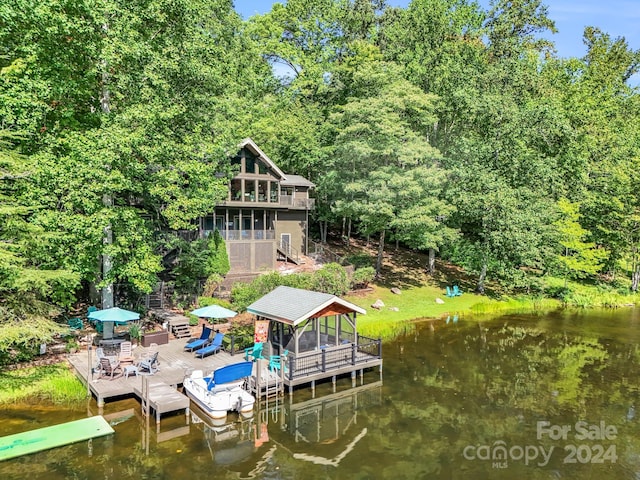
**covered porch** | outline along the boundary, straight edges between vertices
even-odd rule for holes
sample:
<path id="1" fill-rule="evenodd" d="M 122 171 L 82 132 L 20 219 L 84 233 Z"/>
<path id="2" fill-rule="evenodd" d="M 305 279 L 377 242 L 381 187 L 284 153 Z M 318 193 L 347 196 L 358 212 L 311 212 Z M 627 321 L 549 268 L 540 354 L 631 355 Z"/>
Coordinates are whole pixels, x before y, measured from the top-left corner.
<path id="1" fill-rule="evenodd" d="M 255 315 L 256 325 L 265 324 L 267 333 L 265 340 L 265 355 L 282 356 L 284 382 L 291 392 L 294 386 L 310 382 L 314 389 L 316 381 L 330 378 L 334 383 L 338 375 L 351 374 L 353 385 L 359 371 L 362 380 L 363 370 L 377 366 L 382 370 L 381 340 L 368 338 L 358 334 L 357 326 L 357 314 L 366 314 L 365 310 L 334 295 L 282 286 L 280 286 L 248 307 L 247 311 Z"/>

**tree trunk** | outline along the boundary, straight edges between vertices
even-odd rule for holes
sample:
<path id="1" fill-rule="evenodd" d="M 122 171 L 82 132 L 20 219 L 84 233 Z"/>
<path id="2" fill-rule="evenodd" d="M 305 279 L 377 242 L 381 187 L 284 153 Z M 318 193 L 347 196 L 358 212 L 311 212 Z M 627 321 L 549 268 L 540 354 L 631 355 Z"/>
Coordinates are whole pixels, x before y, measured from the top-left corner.
<path id="1" fill-rule="evenodd" d="M 487 264 L 485 259 L 483 263 L 480 275 L 478 281 L 476 289 L 476 292 L 480 294 L 484 294 L 484 284 L 486 276 L 487 270 Z"/>
<path id="2" fill-rule="evenodd" d="M 321 238 L 320 239 L 322 244 L 325 244 L 327 240 L 327 233 L 328 223 L 326 220 L 322 221 L 322 219 L 319 223 L 320 229 L 320 234 Z"/>
<path id="3" fill-rule="evenodd" d="M 631 288 L 632 292 L 637 292 L 640 281 L 640 265 L 638 265 L 634 270 L 632 276 L 632 283 Z"/>
<path id="4" fill-rule="evenodd" d="M 341 237 L 343 238 L 345 237 L 346 223 L 346 217 L 343 216 L 342 223 Z"/>
<path id="5" fill-rule="evenodd" d="M 349 216 L 347 227 L 347 246 L 350 246 L 350 241 L 352 222 L 352 220 Z"/>
<path id="6" fill-rule="evenodd" d="M 384 248 L 385 234 L 385 230 L 383 229 L 380 234 L 379 241 L 379 245 L 376 264 L 376 275 L 379 275 L 382 267 L 383 255 Z"/>
<path id="7" fill-rule="evenodd" d="M 429 274 L 433 275 L 435 272 L 435 249 L 433 248 L 429 248 L 428 255 L 428 270 Z"/>
<path id="8" fill-rule="evenodd" d="M 110 92 L 108 86 L 109 82 L 108 65 L 107 61 L 102 59 L 102 81 L 100 102 L 103 115 L 107 116 L 110 112 Z M 107 309 L 115 306 L 114 299 L 114 288 L 112 282 L 102 287 L 101 294 L 101 305 L 102 309 Z M 112 260 L 111 256 L 107 254 L 102 254 L 102 278 L 104 279 L 108 277 L 112 268 Z M 108 224 L 103 231 L 103 245 L 109 247 L 113 242 L 112 224 Z M 103 205 L 108 208 L 113 208 L 113 196 L 110 194 L 103 194 Z M 103 24 L 103 31 L 108 32 L 109 27 L 107 23 Z"/>

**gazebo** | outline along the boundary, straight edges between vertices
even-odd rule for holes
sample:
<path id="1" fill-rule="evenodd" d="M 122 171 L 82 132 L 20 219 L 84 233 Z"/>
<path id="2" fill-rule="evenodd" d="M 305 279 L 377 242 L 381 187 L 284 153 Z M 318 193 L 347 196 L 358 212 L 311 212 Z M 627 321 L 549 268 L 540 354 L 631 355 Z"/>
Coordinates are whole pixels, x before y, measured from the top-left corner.
<path id="1" fill-rule="evenodd" d="M 286 366 L 284 370 L 284 381 L 291 391 L 294 386 L 304 383 L 311 383 L 313 389 L 317 380 L 331 377 L 335 387 L 336 375 L 351 373 L 354 385 L 356 372 L 360 370 L 361 378 L 364 369 L 376 366 L 382 367 L 381 346 L 381 339 L 369 339 L 358 334 L 357 325 L 357 314 L 367 314 L 364 309 L 334 295 L 284 286 L 280 286 L 247 307 L 248 312 L 254 314 L 256 323 L 261 322 L 268 323 L 266 343 L 270 347 L 265 351 L 277 355 L 286 354 Z"/>

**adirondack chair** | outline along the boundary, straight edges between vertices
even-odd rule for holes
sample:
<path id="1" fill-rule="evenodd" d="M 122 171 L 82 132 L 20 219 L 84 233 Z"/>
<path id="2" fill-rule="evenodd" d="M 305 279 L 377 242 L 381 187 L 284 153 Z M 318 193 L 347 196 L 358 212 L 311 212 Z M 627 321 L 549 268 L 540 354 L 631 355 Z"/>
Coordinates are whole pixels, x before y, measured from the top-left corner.
<path id="1" fill-rule="evenodd" d="M 72 318 L 67 320 L 67 324 L 68 324 L 71 330 L 82 330 L 83 328 L 83 323 L 82 319 L 78 318 Z"/>
<path id="2" fill-rule="evenodd" d="M 156 351 L 151 357 L 144 359 L 139 362 L 137 366 L 139 371 L 146 370 L 151 374 L 157 373 L 158 369 L 158 352 Z"/>
<path id="3" fill-rule="evenodd" d="M 286 363 L 286 358 L 288 354 L 288 350 L 284 350 L 282 355 L 272 355 L 268 358 L 270 359 L 269 364 L 269 368 L 273 371 L 279 370 L 283 367 L 282 362 L 284 356 L 284 372 L 287 373 L 288 369 Z"/>
<path id="4" fill-rule="evenodd" d="M 254 361 L 260 359 L 265 358 L 262 356 L 263 348 L 263 343 L 259 342 L 255 342 L 253 346 L 245 349 L 245 360 L 249 361 L 250 359 Z"/>
<path id="5" fill-rule="evenodd" d="M 446 286 L 446 296 L 449 297 L 454 297 L 455 295 L 452 290 L 449 286 Z"/>
<path id="6" fill-rule="evenodd" d="M 454 285 L 453 288 L 453 296 L 458 296 L 462 295 L 462 290 L 461 292 L 458 286 L 459 285 Z"/>
<path id="7" fill-rule="evenodd" d="M 120 346 L 119 361 L 124 362 L 134 362 L 135 358 L 132 352 L 132 345 L 131 341 L 121 342 Z"/>
<path id="8" fill-rule="evenodd" d="M 103 356 L 100 360 L 100 378 L 105 375 L 109 376 L 112 381 L 114 378 L 114 374 L 119 371 L 119 375 L 118 376 L 122 375 L 123 371 L 121 366 L 118 360 L 112 363 L 109 358 Z"/>

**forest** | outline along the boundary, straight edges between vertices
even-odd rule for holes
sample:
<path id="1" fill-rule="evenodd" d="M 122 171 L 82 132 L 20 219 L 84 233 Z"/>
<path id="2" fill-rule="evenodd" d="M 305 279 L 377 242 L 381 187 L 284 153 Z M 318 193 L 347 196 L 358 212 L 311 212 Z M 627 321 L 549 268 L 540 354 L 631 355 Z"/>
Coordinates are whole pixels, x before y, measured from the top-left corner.
<path id="1" fill-rule="evenodd" d="M 150 291 L 163 270 L 162 255 L 177 231 L 189 230 L 224 197 L 233 171 L 229 161 L 242 138 L 251 137 L 283 170 L 305 176 L 316 185 L 312 228 L 321 242 L 329 235 L 370 237 L 379 247 L 378 270 L 385 246 L 392 242 L 429 254 L 428 270 L 437 254 L 474 276 L 478 293 L 489 280 L 512 290 L 538 292 L 546 275 L 591 282 L 608 282 L 636 292 L 640 281 L 640 197 L 638 164 L 640 149 L 640 106 L 637 83 L 640 55 L 624 38 L 614 38 L 594 25 L 584 29 L 585 57 L 559 58 L 551 38 L 556 26 L 541 0 L 493 0 L 488 10 L 469 0 L 413 0 L 406 9 L 387 6 L 385 0 L 292 0 L 243 21 L 229 0 L 4 0 L 0 6 L 0 313 L 3 323 L 43 314 L 50 306 L 69 307 L 92 285 L 118 284 L 143 294 Z"/>

